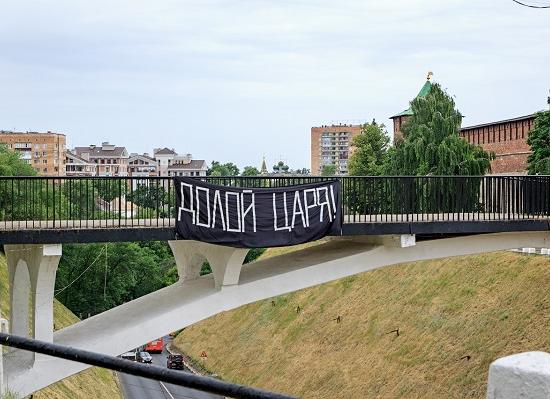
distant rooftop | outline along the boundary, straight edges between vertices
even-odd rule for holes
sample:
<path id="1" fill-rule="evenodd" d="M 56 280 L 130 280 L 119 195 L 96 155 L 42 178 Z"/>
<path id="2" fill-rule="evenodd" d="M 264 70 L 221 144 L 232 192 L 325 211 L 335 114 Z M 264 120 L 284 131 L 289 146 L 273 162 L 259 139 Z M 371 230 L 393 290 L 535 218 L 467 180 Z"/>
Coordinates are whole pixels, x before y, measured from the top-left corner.
<path id="1" fill-rule="evenodd" d="M 160 148 L 154 149 L 154 155 L 177 155 L 177 154 L 174 149 L 170 149 L 166 147 L 161 149 Z"/>
<path id="2" fill-rule="evenodd" d="M 65 134 L 61 133 L 52 132 L 52 131 L 43 132 L 39 132 L 29 131 L 23 132 L 4 130 L 0 130 L 0 134 L 18 134 L 23 135 L 27 134 L 38 135 L 60 135 L 65 136 Z"/>
<path id="3" fill-rule="evenodd" d="M 168 166 L 169 171 L 170 170 L 179 169 L 187 169 L 198 170 L 203 169 L 207 167 L 206 162 L 205 160 L 192 160 L 188 163 L 176 163 Z"/>
<path id="4" fill-rule="evenodd" d="M 74 151 L 73 151 L 76 155 L 81 156 L 86 153 L 89 154 L 89 157 L 127 157 L 128 155 L 125 147 L 118 147 L 114 145 L 107 142 L 103 142 L 101 146 L 91 145 L 87 147 L 75 147 Z"/>

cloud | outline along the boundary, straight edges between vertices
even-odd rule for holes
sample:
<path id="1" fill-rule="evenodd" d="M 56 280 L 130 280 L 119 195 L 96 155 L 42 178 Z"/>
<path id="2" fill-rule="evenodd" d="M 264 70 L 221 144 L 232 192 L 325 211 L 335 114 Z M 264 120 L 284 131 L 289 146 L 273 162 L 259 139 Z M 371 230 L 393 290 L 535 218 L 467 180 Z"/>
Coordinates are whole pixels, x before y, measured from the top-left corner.
<path id="1" fill-rule="evenodd" d="M 128 146 L 131 151 L 150 151 L 152 147 L 169 146 L 202 158 L 226 160 L 244 164 L 259 163 L 264 153 L 270 162 L 280 154 L 293 166 L 309 165 L 309 126 L 333 120 L 363 118 L 389 122 L 386 117 L 407 107 L 408 101 L 417 93 L 428 70 L 454 95 L 469 124 L 529 113 L 544 106 L 550 57 L 546 47 L 550 40 L 549 13 L 515 6 L 512 1 L 472 0 L 434 0 L 354 1 L 243 1 L 221 0 L 192 1 L 160 0 L 39 1 L 9 0 L 2 2 L 0 32 L 0 89 L 9 95 L 0 99 L 0 128 L 12 128 L 66 131 L 73 145 L 109 140 Z"/>

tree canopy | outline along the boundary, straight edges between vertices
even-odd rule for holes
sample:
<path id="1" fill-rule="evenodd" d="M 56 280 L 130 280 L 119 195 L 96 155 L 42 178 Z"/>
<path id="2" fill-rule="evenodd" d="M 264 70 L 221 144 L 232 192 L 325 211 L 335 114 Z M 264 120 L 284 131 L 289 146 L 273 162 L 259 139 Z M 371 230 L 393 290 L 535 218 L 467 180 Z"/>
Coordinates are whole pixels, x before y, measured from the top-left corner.
<path id="1" fill-rule="evenodd" d="M 550 175 L 550 111 L 538 112 L 534 122 L 534 128 L 529 133 L 527 142 L 531 147 L 532 152 L 528 157 L 528 173 L 532 175 L 539 174 Z"/>
<path id="2" fill-rule="evenodd" d="M 337 170 L 336 165 L 333 164 L 323 165 L 321 172 L 321 176 L 333 176 L 336 174 Z"/>
<path id="3" fill-rule="evenodd" d="M 350 157 L 348 167 L 350 175 L 359 176 L 373 176 L 382 175 L 384 172 L 389 144 L 389 138 L 383 124 L 379 126 L 373 119 L 373 122 L 364 124 L 360 135 L 355 136 L 351 144 L 354 151 Z"/>
<path id="4" fill-rule="evenodd" d="M 32 176 L 36 175 L 36 171 L 20 157 L 20 153 L 12 150 L 8 148 L 5 144 L 0 144 L 0 176 Z"/>
<path id="5" fill-rule="evenodd" d="M 234 164 L 230 162 L 223 164 L 217 161 L 212 161 L 210 168 L 206 171 L 208 176 L 213 176 L 217 177 L 222 176 L 238 176 L 240 171 L 238 167 Z"/>
<path id="6" fill-rule="evenodd" d="M 242 173 L 242 176 L 256 176 L 260 175 L 260 172 L 256 167 L 252 166 L 245 166 Z"/>
<path id="7" fill-rule="evenodd" d="M 490 161 L 494 158 L 494 154 L 486 152 L 479 146 L 470 144 L 459 136 L 462 116 L 455 107 L 455 103 L 451 96 L 442 89 L 439 84 L 433 84 L 429 93 L 424 97 L 418 97 L 411 102 L 411 108 L 414 114 L 402 125 L 403 139 L 396 140 L 395 147 L 388 153 L 387 173 L 391 175 L 482 175 L 490 169 Z"/>

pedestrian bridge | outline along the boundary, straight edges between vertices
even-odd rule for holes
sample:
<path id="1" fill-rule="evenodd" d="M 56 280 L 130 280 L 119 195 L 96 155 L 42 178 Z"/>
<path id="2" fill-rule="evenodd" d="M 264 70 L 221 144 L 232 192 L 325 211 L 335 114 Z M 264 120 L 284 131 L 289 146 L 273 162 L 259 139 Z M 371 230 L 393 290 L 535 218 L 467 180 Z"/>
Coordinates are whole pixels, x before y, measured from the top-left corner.
<path id="1" fill-rule="evenodd" d="M 344 223 L 341 235 L 329 238 L 322 244 L 283 255 L 243 265 L 247 250 L 176 239 L 174 231 L 175 199 L 172 179 L 161 178 L 0 178 L 0 243 L 4 244 L 10 284 L 10 331 L 15 334 L 112 355 L 118 355 L 142 344 L 216 314 L 245 304 L 382 267 L 406 262 L 496 251 L 524 247 L 550 247 L 550 184 L 547 176 L 486 176 L 482 177 L 342 177 L 342 186 Z M 58 331 L 53 331 L 53 299 L 57 266 L 62 252 L 62 243 L 166 239 L 172 248 L 178 269 L 179 282 Z M 24 396 L 84 369 L 86 365 L 15 350 L 3 355 L 4 386 Z M 207 178 L 210 182 L 226 185 L 252 187 L 277 187 L 318 181 L 325 178 L 297 177 L 229 178 Z M 208 260 L 213 270 L 211 275 L 199 276 L 203 260 Z"/>
<path id="2" fill-rule="evenodd" d="M 336 179 L 341 180 L 342 194 L 343 236 L 393 234 L 414 234 L 418 236 L 475 234 L 514 231 L 542 231 L 550 229 L 550 176 L 457 176 L 451 177 L 429 176 L 420 177 L 200 177 L 210 183 L 240 187 L 282 187 Z M 173 179 L 164 177 L 0 177 L 0 243 L 6 244 L 162 240 L 174 239 L 176 205 Z"/>

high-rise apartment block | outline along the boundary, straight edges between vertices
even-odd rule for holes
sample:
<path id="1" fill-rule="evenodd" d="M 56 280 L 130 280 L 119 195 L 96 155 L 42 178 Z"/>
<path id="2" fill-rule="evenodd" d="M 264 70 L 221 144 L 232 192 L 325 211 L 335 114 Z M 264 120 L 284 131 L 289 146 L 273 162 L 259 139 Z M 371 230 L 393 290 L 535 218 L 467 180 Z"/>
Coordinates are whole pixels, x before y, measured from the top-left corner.
<path id="1" fill-rule="evenodd" d="M 321 174 L 322 170 L 325 165 L 336 165 L 336 173 L 339 175 L 344 175 L 348 173 L 348 161 L 352 151 L 352 142 L 353 138 L 361 133 L 362 125 L 342 124 L 334 124 L 329 126 L 311 127 L 311 174 L 316 175 Z"/>
<path id="2" fill-rule="evenodd" d="M 54 133 L 49 131 L 44 133 L 34 132 L 26 132 L 0 131 L 0 143 L 4 143 L 9 148 L 20 153 L 22 159 L 34 168 L 39 175 L 60 176 L 65 176 L 66 144 L 66 138 L 64 134 Z"/>

